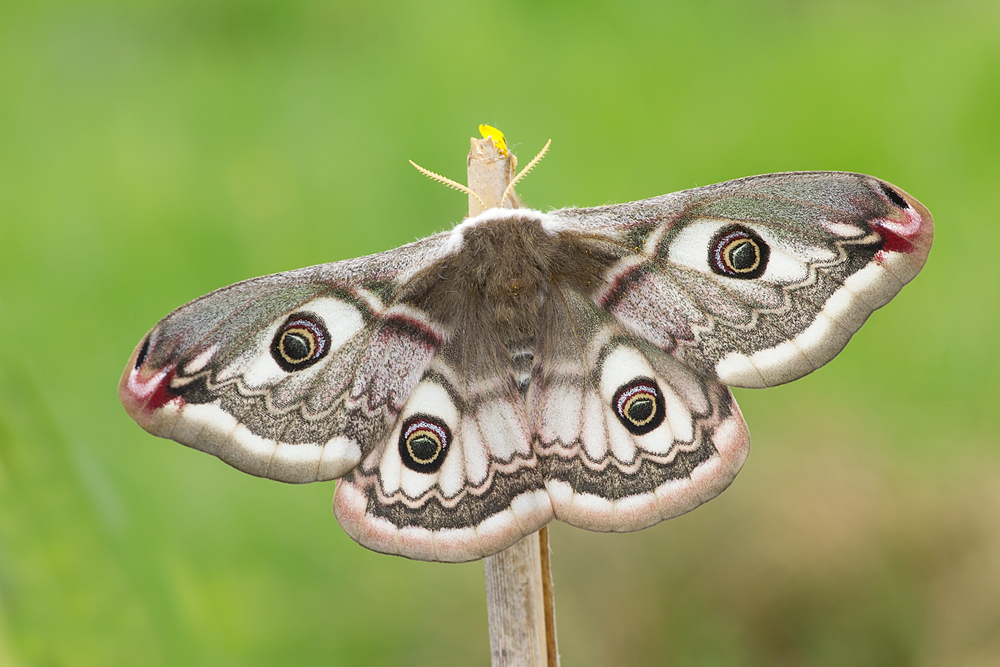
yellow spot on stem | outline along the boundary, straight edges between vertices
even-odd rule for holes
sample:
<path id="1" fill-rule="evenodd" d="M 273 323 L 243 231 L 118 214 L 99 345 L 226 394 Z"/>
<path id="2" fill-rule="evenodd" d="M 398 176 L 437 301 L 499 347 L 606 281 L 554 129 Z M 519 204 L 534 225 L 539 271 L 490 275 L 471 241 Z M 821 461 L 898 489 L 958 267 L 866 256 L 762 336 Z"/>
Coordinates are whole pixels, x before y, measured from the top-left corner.
<path id="1" fill-rule="evenodd" d="M 507 149 L 504 134 L 498 129 L 488 125 L 483 124 L 479 125 L 479 130 L 484 139 L 487 138 L 492 138 L 494 145 L 503 155 L 507 155 Z"/>

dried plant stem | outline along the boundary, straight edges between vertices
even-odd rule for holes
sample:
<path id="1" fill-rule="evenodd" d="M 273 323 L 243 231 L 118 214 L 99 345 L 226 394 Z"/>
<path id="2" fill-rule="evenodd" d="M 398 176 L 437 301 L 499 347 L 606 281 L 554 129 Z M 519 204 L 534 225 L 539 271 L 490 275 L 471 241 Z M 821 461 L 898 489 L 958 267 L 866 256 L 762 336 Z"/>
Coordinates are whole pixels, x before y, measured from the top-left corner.
<path id="1" fill-rule="evenodd" d="M 539 532 L 526 537 L 503 552 L 484 559 L 492 667 L 559 667 L 556 637 L 554 599 L 549 556 L 548 529 L 543 527 Z M 520 204 L 512 186 L 516 171 L 516 158 L 511 154 L 497 150 L 491 138 L 481 139 L 472 138 L 468 163 L 469 213 L 472 217 L 491 207 L 518 208 Z"/>
<path id="2" fill-rule="evenodd" d="M 555 629 L 555 610 L 548 550 L 548 530 L 544 528 L 538 532 L 526 537 L 506 550 L 484 560 L 485 570 L 492 667 L 557 667 L 559 663 Z"/>

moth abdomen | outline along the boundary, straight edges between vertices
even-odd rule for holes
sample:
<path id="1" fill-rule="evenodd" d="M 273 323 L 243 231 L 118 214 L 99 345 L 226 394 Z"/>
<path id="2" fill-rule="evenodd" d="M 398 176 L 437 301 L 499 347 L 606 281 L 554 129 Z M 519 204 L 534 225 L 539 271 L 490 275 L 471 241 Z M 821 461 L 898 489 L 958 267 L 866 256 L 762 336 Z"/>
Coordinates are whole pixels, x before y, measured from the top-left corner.
<path id="1" fill-rule="evenodd" d="M 509 215 L 469 221 L 454 233 L 462 233 L 462 243 L 454 254 L 428 267 L 405 291 L 403 299 L 426 312 L 437 321 L 453 323 L 464 317 L 466 321 L 489 327 L 504 342 L 516 341 L 533 336 L 537 330 L 539 308 L 550 281 L 553 237 L 542 229 L 538 215 L 511 211 Z"/>

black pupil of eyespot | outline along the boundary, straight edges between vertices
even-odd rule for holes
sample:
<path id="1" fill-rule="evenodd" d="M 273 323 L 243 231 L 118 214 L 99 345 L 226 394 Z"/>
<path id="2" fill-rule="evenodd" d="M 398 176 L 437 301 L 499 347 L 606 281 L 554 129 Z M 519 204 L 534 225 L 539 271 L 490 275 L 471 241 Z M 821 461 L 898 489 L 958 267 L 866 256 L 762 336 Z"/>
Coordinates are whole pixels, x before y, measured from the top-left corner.
<path id="1" fill-rule="evenodd" d="M 437 456 L 440 450 L 440 445 L 432 436 L 425 434 L 419 434 L 409 440 L 409 447 L 413 457 L 420 463 L 429 463 Z"/>
<path id="2" fill-rule="evenodd" d="M 748 270 L 753 268 L 757 261 L 757 254 L 753 243 L 749 240 L 736 241 L 735 247 L 730 253 L 730 259 L 735 270 Z"/>
<path id="3" fill-rule="evenodd" d="M 654 400 L 650 397 L 640 397 L 633 400 L 630 404 L 628 410 L 628 416 L 635 422 L 643 422 L 651 417 L 656 406 Z"/>
<path id="4" fill-rule="evenodd" d="M 289 359 L 297 361 L 306 359 L 310 354 L 310 346 L 309 341 L 303 333 L 295 332 L 288 332 L 283 336 L 282 343 L 282 349 L 284 353 Z"/>

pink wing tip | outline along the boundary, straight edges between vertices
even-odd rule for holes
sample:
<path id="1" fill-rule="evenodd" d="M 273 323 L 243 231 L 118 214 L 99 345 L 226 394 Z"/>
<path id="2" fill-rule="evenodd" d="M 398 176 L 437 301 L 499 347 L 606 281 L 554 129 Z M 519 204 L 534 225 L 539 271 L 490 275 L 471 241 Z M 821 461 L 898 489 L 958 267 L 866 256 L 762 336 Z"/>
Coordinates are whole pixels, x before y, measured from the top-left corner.
<path id="1" fill-rule="evenodd" d="M 182 398 L 171 391 L 170 384 L 176 372 L 176 367 L 171 365 L 155 370 L 148 368 L 143 362 L 148 351 L 146 337 L 133 352 L 124 371 L 119 384 L 119 397 L 128 414 L 145 428 L 152 423 L 151 414 L 171 401 L 183 402 Z"/>
<path id="2" fill-rule="evenodd" d="M 911 254 L 917 251 L 924 256 L 928 254 L 933 237 L 933 223 L 931 213 L 920 202 L 902 190 L 883 181 L 878 182 L 883 195 L 894 206 L 892 215 L 872 221 L 873 228 L 884 240 L 883 246 L 876 258 L 881 263 L 885 258 L 887 253 L 900 253 Z"/>

